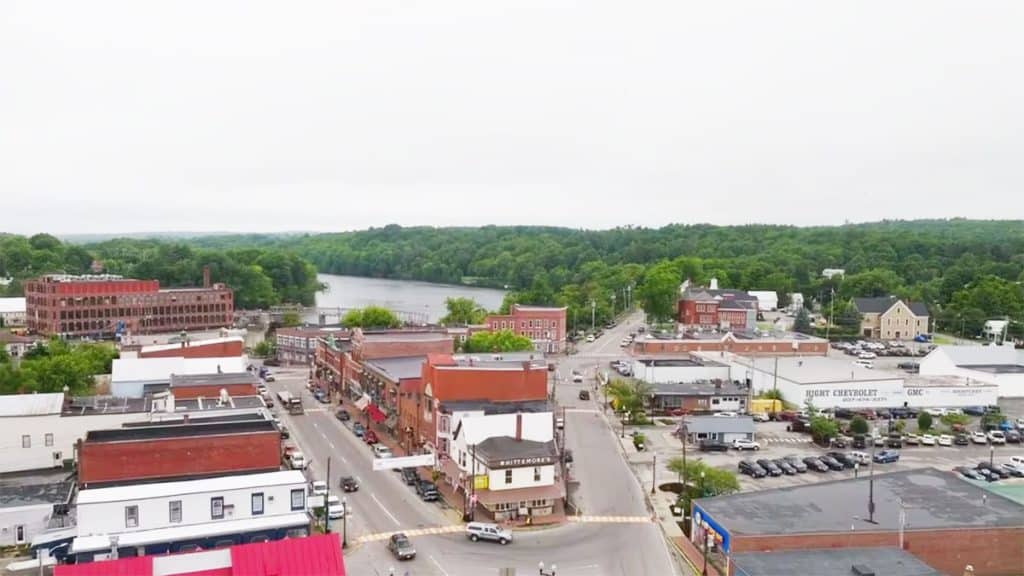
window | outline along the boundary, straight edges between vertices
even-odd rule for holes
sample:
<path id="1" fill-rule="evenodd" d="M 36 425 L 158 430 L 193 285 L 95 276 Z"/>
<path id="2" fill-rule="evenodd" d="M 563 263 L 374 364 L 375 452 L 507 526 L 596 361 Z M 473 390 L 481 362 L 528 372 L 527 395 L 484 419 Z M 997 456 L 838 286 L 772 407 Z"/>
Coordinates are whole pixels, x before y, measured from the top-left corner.
<path id="1" fill-rule="evenodd" d="M 138 527 L 138 506 L 135 505 L 131 506 L 125 506 L 125 524 L 126 528 L 134 528 Z"/>
<path id="2" fill-rule="evenodd" d="M 44 442 L 46 447 L 52 447 L 54 442 L 54 437 L 52 433 L 46 433 L 44 437 Z"/>
<path id="3" fill-rule="evenodd" d="M 264 512 L 264 497 L 263 493 L 253 493 L 251 496 L 251 501 L 252 515 L 262 515 Z"/>
<path id="4" fill-rule="evenodd" d="M 223 497 L 212 497 L 211 500 L 211 519 L 224 519 L 224 501 Z"/>
<path id="5" fill-rule="evenodd" d="M 533 476 L 534 482 L 539 482 L 541 479 L 541 471 L 540 467 L 534 467 L 533 472 Z"/>
<path id="6" fill-rule="evenodd" d="M 305 491 L 302 489 L 291 490 L 291 511 L 302 510 L 305 508 Z"/>
<path id="7" fill-rule="evenodd" d="M 31 446 L 31 439 L 30 435 L 22 435 L 21 439 L 22 447 L 25 448 L 30 448 Z"/>
<path id="8" fill-rule="evenodd" d="M 174 500 L 169 502 L 169 523 L 180 523 L 182 520 L 182 500 Z"/>
<path id="9" fill-rule="evenodd" d="M 505 471 L 505 484 L 507 485 L 512 483 L 513 470 L 512 469 L 508 469 L 506 470 Z"/>

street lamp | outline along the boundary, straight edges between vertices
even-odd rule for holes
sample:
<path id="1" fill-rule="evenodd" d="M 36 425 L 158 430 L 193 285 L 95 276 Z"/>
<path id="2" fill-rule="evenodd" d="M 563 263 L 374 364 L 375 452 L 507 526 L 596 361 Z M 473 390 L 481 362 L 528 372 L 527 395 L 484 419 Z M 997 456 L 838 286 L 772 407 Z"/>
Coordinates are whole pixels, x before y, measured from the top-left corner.
<path id="1" fill-rule="evenodd" d="M 990 444 L 990 469 L 994 468 L 993 460 L 994 462 L 994 450 L 995 446 L 994 444 Z"/>
<path id="2" fill-rule="evenodd" d="M 543 561 L 538 563 L 538 572 L 540 576 L 556 576 L 557 565 L 552 564 L 550 571 L 545 571 L 544 566 L 545 566 Z"/>
<path id="3" fill-rule="evenodd" d="M 705 471 L 702 469 L 700 473 L 700 494 L 703 499 L 704 496 L 704 489 Z"/>
<path id="4" fill-rule="evenodd" d="M 622 410 L 621 415 L 621 429 L 620 438 L 624 438 L 624 434 L 626 422 L 626 420 L 628 412 Z"/>
<path id="5" fill-rule="evenodd" d="M 343 536 L 342 547 L 347 549 L 347 508 L 347 497 L 342 496 L 343 513 L 342 517 L 343 523 Z"/>
<path id="6" fill-rule="evenodd" d="M 596 302 L 595 300 L 591 300 L 592 316 L 592 333 L 596 328 Z"/>

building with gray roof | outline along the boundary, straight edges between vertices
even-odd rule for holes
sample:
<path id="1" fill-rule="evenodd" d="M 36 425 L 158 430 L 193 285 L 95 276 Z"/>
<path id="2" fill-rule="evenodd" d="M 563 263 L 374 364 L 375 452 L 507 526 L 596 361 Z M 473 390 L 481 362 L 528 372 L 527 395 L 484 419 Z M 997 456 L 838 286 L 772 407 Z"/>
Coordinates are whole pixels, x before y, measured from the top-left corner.
<path id="1" fill-rule="evenodd" d="M 743 415 L 736 416 L 690 416 L 685 419 L 685 424 L 688 441 L 692 443 L 698 443 L 704 440 L 712 440 L 730 443 L 734 440 L 739 439 L 753 440 L 755 435 L 755 427 L 752 417 Z"/>
<path id="2" fill-rule="evenodd" d="M 803 575 L 828 576 L 943 576 L 943 574 L 911 554 L 894 547 L 870 548 L 823 549 L 741 553 L 732 555 L 733 576 L 784 576 Z"/>

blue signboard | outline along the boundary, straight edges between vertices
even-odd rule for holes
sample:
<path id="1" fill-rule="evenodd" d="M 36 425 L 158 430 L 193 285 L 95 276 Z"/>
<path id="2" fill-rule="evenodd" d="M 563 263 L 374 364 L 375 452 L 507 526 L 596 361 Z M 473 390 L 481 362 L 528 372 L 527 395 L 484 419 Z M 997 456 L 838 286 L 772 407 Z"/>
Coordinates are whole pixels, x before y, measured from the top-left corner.
<path id="1" fill-rule="evenodd" d="M 699 527 L 713 535 L 715 541 L 722 552 L 726 553 L 730 553 L 730 538 L 729 533 L 710 516 L 698 505 L 694 503 L 693 520 L 694 528 Z"/>

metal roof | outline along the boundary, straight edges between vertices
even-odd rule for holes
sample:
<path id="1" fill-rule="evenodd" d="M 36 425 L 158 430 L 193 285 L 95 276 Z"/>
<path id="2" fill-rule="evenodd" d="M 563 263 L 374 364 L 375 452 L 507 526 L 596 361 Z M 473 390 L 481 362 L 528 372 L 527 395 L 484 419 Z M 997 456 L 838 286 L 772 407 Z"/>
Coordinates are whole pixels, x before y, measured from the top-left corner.
<path id="1" fill-rule="evenodd" d="M 848 576 L 852 574 L 851 567 L 855 565 L 866 566 L 879 576 L 943 576 L 943 574 L 909 553 L 894 547 L 882 547 L 878 548 L 845 548 L 733 553 L 730 558 L 735 567 L 735 574 L 742 576 L 788 576 L 802 574 L 821 576 Z"/>
<path id="2" fill-rule="evenodd" d="M 77 505 L 148 499 L 179 495 L 208 493 L 291 484 L 305 486 L 306 478 L 301 470 L 289 470 L 254 474 L 225 476 L 203 479 L 102 488 L 85 489 L 78 492 Z"/>
<path id="3" fill-rule="evenodd" d="M 205 374 L 172 374 L 170 378 L 170 387 L 172 388 L 195 386 L 211 386 L 237 384 L 249 384 L 254 387 L 260 383 L 260 379 L 251 372 L 240 372 Z"/>
<path id="4" fill-rule="evenodd" d="M 753 419 L 749 416 L 722 417 L 716 416 L 692 416 L 686 418 L 687 431 L 691 434 L 709 433 L 722 434 L 732 433 L 733 434 L 752 434 L 756 431 Z"/>
<path id="5" fill-rule="evenodd" d="M 907 531 L 991 527 L 1024 527 L 1024 506 L 961 479 L 956 473 L 929 468 L 912 470 L 874 475 L 875 525 L 867 524 L 868 510 L 869 478 L 863 471 L 858 479 L 847 479 L 701 499 L 695 501 L 700 507 L 733 536 L 834 533 L 849 533 L 851 525 L 869 531 L 897 531 L 899 527 L 900 503 L 905 506 Z"/>
<path id="6" fill-rule="evenodd" d="M 172 374 L 207 374 L 244 372 L 246 368 L 246 358 L 240 357 L 195 358 L 172 357 L 159 357 L 155 358 L 122 358 L 113 360 L 111 382 L 162 382 L 169 381 Z"/>
<path id="7" fill-rule="evenodd" d="M 58 469 L 0 475 L 0 508 L 7 508 L 36 505 L 49 505 L 68 502 L 73 484 L 68 472 Z"/>
<path id="8" fill-rule="evenodd" d="M 85 443 L 102 442 L 122 442 L 160 440 L 174 438 L 256 433 L 263 432 L 278 432 L 275 424 L 270 420 L 263 419 L 257 420 L 247 420 L 220 422 L 201 421 L 187 424 L 179 420 L 177 424 L 159 424 L 155 426 L 135 427 L 87 431 Z"/>
<path id="9" fill-rule="evenodd" d="M 389 377 L 396 382 L 403 379 L 417 378 L 421 377 L 423 365 L 427 358 L 426 354 L 413 356 L 372 359 L 364 361 L 364 367 L 369 367 Z"/>
<path id="10" fill-rule="evenodd" d="M 63 407 L 64 393 L 45 393 L 43 394 L 22 394 L 0 395 L 0 417 L 37 416 L 59 414 Z"/>
<path id="11" fill-rule="evenodd" d="M 22 297 L 10 297 L 8 298 L 0 298 L 0 313 L 26 313 L 26 298 Z"/>
<path id="12" fill-rule="evenodd" d="M 747 396 L 750 391 L 746 388 L 727 381 L 717 388 L 712 382 L 692 382 L 680 383 L 673 382 L 669 383 L 651 383 L 651 396 L 717 396 L 734 395 Z"/>

